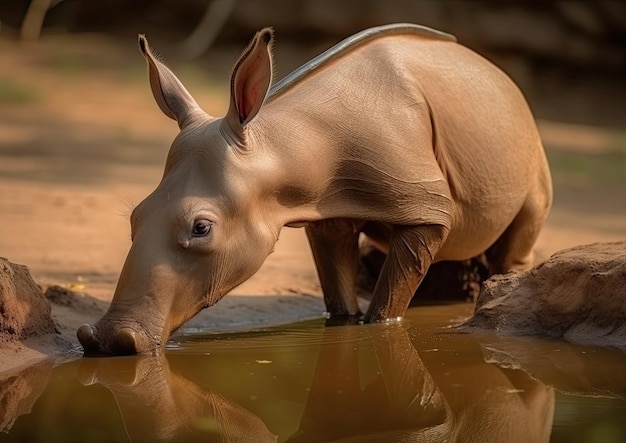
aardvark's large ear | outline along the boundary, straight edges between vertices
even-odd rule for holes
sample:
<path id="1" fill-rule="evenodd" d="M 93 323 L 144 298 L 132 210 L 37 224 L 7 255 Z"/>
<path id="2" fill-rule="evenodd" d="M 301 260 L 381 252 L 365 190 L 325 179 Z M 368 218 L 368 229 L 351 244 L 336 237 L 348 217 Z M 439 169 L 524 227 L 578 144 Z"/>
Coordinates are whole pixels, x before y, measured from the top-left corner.
<path id="1" fill-rule="evenodd" d="M 139 47 L 148 64 L 150 85 L 155 99 L 159 107 L 165 115 L 177 121 L 180 129 L 185 126 L 191 116 L 203 112 L 191 95 L 171 70 L 170 70 L 155 57 L 144 35 L 138 35 Z"/>
<path id="2" fill-rule="evenodd" d="M 236 136 L 243 137 L 243 128 L 255 118 L 265 100 L 272 82 L 272 56 L 273 30 L 268 27 L 258 32 L 244 51 L 235 65 L 231 77 L 230 106 L 226 117 L 226 121 Z"/>

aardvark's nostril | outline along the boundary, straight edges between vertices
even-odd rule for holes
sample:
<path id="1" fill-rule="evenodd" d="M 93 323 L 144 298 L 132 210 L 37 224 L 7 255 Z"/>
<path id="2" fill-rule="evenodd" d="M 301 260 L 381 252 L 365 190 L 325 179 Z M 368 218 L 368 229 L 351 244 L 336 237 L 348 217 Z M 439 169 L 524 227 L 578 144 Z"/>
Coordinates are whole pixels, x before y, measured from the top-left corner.
<path id="1" fill-rule="evenodd" d="M 117 355 L 129 355 L 137 353 L 137 339 L 135 331 L 132 328 L 124 327 L 115 333 L 110 346 L 110 351 Z"/>
<path id="2" fill-rule="evenodd" d="M 77 337 L 79 341 L 83 347 L 85 353 L 96 353 L 100 351 L 100 345 L 96 337 L 96 332 L 95 327 L 88 324 L 82 324 L 77 331 Z"/>

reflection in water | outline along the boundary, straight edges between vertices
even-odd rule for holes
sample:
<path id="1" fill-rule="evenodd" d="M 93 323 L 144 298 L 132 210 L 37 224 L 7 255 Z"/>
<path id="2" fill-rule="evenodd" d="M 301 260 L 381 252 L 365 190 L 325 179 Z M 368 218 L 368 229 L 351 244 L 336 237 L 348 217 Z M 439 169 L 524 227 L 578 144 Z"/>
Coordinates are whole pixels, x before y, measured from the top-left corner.
<path id="1" fill-rule="evenodd" d="M 506 338 L 487 335 L 449 333 L 440 327 L 450 324 L 450 307 L 426 307 L 413 311 L 402 324 L 324 327 L 322 320 L 238 334 L 179 336 L 180 342 L 171 342 L 164 356 L 85 358 L 55 367 L 46 364 L 0 379 L 0 443 L 29 441 L 132 442 L 148 441 L 289 442 L 496 442 L 626 442 L 626 379 L 622 375 L 626 366 L 626 354 L 611 350 L 529 338 Z"/>
<path id="2" fill-rule="evenodd" d="M 338 346 L 323 346 L 321 349 L 299 431 L 287 441 L 294 443 L 307 442 L 334 441 L 350 436 L 367 436 L 372 441 L 385 441 L 404 434 L 439 433 L 437 429 L 445 423 L 448 415 L 446 403 L 413 347 L 405 329 L 399 325 L 391 325 L 384 329 L 372 327 L 371 343 L 356 340 L 360 332 L 354 327 L 328 328 L 324 334 L 335 340 L 340 333 L 342 343 Z M 361 385 L 365 374 L 361 377 L 358 345 L 371 347 L 378 365 L 374 378 Z"/>
<path id="3" fill-rule="evenodd" d="M 511 367 L 520 368 L 531 376 L 563 393 L 585 396 L 626 399 L 626 377 L 622 375 L 626 369 L 626 355 L 608 348 L 590 347 L 571 343 L 549 340 L 540 340 L 527 337 L 490 336 L 479 338 L 483 350 L 485 361 L 494 363 L 502 367 Z"/>
<path id="4" fill-rule="evenodd" d="M 554 405 L 553 390 L 530 378 L 522 371 L 508 371 L 480 362 L 472 365 L 452 366 L 435 381 L 413 345 L 408 330 L 402 325 L 368 325 L 324 329 L 318 342 L 319 352 L 308 396 L 297 432 L 286 440 L 291 443 L 344 441 L 375 442 L 398 441 L 426 442 L 456 440 L 483 442 L 548 442 L 550 434 Z M 204 389 L 170 370 L 165 357 L 82 359 L 79 376 L 84 384 L 100 383 L 107 387 L 115 396 L 129 436 L 134 441 L 172 440 L 181 441 L 193 440 L 207 430 L 222 437 L 223 441 L 272 441 L 276 438 L 256 415 L 224 399 L 220 394 Z"/>
<path id="5" fill-rule="evenodd" d="M 289 439 L 290 443 L 343 441 L 360 442 L 408 441 L 413 442 L 467 441 L 484 442 L 549 442 L 554 406 L 553 390 L 517 371 L 505 372 L 493 365 L 476 364 L 450 368 L 441 374 L 437 381 L 432 377 L 415 348 L 405 327 L 401 325 L 370 325 L 370 343 L 360 343 L 372 350 L 378 369 L 373 377 L 364 384 L 363 366 L 353 340 L 349 336 L 363 331 L 363 328 L 345 327 L 341 329 L 342 343 L 339 349 L 330 346 L 322 347 L 299 431 Z M 330 327 L 325 333 L 337 338 L 337 331 Z M 442 362 L 433 359 L 435 367 Z"/>
<path id="6" fill-rule="evenodd" d="M 52 361 L 48 360 L 44 361 L 29 367 L 19 373 L 11 373 L 0 376 L 0 432 L 8 433 L 19 416 L 30 413 L 33 406 L 43 391 L 50 377 L 50 372 L 52 368 Z"/>
<path id="7" fill-rule="evenodd" d="M 265 442 L 275 442 L 276 438 L 258 417 L 236 404 L 229 401 L 216 392 L 205 389 L 193 383 L 183 376 L 170 370 L 167 360 L 163 355 L 153 356 L 102 358 L 84 358 L 81 362 L 78 374 L 82 383 L 86 385 L 100 383 L 110 390 L 114 395 L 124 422 L 129 439 L 134 442 L 173 441 Z"/>

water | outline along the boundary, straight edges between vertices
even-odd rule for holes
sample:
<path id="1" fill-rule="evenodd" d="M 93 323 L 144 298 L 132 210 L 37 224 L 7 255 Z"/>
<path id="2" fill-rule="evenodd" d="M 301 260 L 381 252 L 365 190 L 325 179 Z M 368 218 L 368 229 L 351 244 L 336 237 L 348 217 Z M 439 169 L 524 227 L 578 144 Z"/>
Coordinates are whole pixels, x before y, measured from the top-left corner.
<path id="1" fill-rule="evenodd" d="M 191 441 L 302 442 L 423 442 L 454 441 L 481 442 L 626 442 L 626 354 L 612 350 L 571 345 L 553 341 L 451 333 L 447 326 L 469 311 L 467 305 L 414 308 L 401 324 L 324 327 L 324 319 L 251 332 L 217 335 L 179 334 L 160 356 L 79 359 L 54 367 L 47 362 L 0 382 L 0 442 L 117 442 Z"/>

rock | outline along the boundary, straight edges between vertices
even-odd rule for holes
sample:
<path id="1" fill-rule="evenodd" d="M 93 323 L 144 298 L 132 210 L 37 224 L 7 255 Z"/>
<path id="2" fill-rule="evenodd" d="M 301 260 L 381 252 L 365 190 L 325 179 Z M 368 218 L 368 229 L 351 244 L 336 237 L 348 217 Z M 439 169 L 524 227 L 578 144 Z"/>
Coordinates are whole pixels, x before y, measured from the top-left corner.
<path id="1" fill-rule="evenodd" d="M 12 263 L 6 259 L 0 257 L 0 340 L 18 340 L 53 333 L 57 330 L 51 316 L 51 306 L 44 296 L 42 290 L 33 280 L 27 267 L 22 265 Z"/>
<path id="2" fill-rule="evenodd" d="M 491 329 L 503 334 L 560 337 L 573 342 L 613 346 L 626 349 L 626 241 L 606 243 L 597 243 L 575 247 L 555 253 L 546 261 L 527 271 L 494 276 L 485 282 L 477 301 L 474 316 L 463 324 L 461 328 L 474 328 Z"/>
<path id="3" fill-rule="evenodd" d="M 72 307 L 76 307 L 77 304 L 79 304 L 79 297 L 85 298 L 85 293 L 77 292 L 59 285 L 52 285 L 47 288 L 44 294 L 45 298 L 51 303 L 62 306 Z"/>

